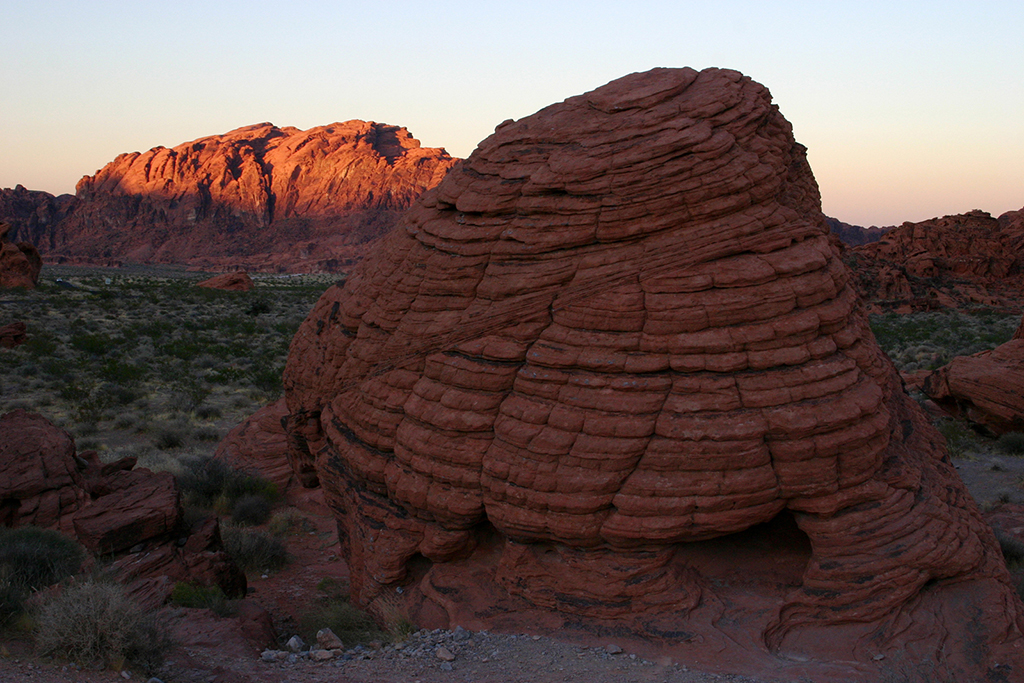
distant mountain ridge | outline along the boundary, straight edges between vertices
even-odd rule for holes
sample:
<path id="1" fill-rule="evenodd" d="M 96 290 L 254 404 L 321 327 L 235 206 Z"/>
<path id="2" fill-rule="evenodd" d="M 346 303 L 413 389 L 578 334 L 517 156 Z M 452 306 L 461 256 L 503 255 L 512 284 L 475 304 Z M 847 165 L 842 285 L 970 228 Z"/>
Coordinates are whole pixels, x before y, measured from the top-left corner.
<path id="1" fill-rule="evenodd" d="M 877 227 L 873 226 L 867 228 L 846 223 L 837 219 L 826 216 L 826 221 L 831 232 L 837 236 L 842 242 L 849 246 L 858 246 L 877 241 L 887 232 L 893 228 L 889 227 Z"/>
<path id="2" fill-rule="evenodd" d="M 157 147 L 145 152 L 123 154 L 77 184 L 75 198 L 7 189 L 0 202 L 0 218 L 10 209 L 17 238 L 37 244 L 47 261 L 114 265 L 120 262 L 178 263 L 211 269 L 242 268 L 270 271 L 333 271 L 362 255 L 364 244 L 384 234 L 421 193 L 437 184 L 457 161 L 442 148 L 424 148 L 404 127 L 354 120 L 305 130 L 262 123 L 184 143 L 173 148 Z"/>

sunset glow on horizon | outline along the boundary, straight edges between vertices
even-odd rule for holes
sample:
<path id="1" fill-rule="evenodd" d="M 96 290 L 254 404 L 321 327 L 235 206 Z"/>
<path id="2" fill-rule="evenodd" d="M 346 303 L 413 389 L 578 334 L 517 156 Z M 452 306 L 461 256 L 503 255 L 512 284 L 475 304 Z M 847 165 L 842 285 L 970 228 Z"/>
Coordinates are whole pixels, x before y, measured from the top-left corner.
<path id="1" fill-rule="evenodd" d="M 619 5 L 566 2 L 468 3 L 337 3 L 296 1 L 287 7 L 269 3 L 149 3 L 2 0 L 5 20 L 0 27 L 0 184 L 63 194 L 121 153 L 179 144 L 263 121 L 305 129 L 354 118 L 404 126 L 426 146 L 443 148 L 463 158 L 504 119 L 517 119 L 624 75 L 657 67 L 732 67 L 766 86 L 808 153 L 827 215 L 857 225 L 891 225 L 979 209 L 998 215 L 1024 205 L 1024 2 L 948 2 L 862 3 L 646 2 Z"/>

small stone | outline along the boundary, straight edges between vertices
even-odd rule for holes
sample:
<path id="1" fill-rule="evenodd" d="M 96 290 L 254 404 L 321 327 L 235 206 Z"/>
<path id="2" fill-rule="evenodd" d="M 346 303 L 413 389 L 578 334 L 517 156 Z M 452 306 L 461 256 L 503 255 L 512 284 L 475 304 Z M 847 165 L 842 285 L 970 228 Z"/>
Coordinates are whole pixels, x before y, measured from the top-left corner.
<path id="1" fill-rule="evenodd" d="M 453 670 L 453 666 L 450 662 L 446 661 L 439 665 L 441 669 L 445 671 L 451 671 Z"/>
<path id="2" fill-rule="evenodd" d="M 621 647 L 615 644 L 610 644 L 605 647 L 605 652 L 611 655 L 621 654 L 623 651 Z"/>
<path id="3" fill-rule="evenodd" d="M 443 646 L 437 648 L 435 652 L 435 656 L 443 661 L 448 662 L 454 661 L 456 657 L 450 650 Z"/>
<path id="4" fill-rule="evenodd" d="M 884 654 L 878 654 L 873 657 L 874 662 L 875 661 L 880 661 L 886 658 Z"/>
<path id="5" fill-rule="evenodd" d="M 457 626 L 453 633 L 453 640 L 457 642 L 463 642 L 470 639 L 471 633 L 465 629 L 461 626 Z"/>
<path id="6" fill-rule="evenodd" d="M 532 640 L 537 641 L 542 637 L 538 635 L 533 635 L 532 638 Z"/>
<path id="7" fill-rule="evenodd" d="M 290 650 L 295 653 L 299 652 L 306 647 L 305 643 L 298 635 L 294 635 L 286 642 L 286 647 Z"/>
<path id="8" fill-rule="evenodd" d="M 150 677 L 152 678 L 148 679 L 146 683 L 162 683 L 164 682 L 160 679 L 156 677 Z"/>
<path id="9" fill-rule="evenodd" d="M 145 548 L 145 543 L 140 543 L 135 545 L 130 548 L 129 553 L 136 554 L 142 552 Z"/>
<path id="10" fill-rule="evenodd" d="M 130 672 L 126 670 L 122 670 L 120 673 L 121 677 L 127 680 L 131 678 L 131 676 Z"/>
<path id="11" fill-rule="evenodd" d="M 277 658 L 278 651 L 267 649 L 262 652 L 260 656 L 261 660 L 265 662 L 272 663 L 278 661 L 278 656 Z"/>
<path id="12" fill-rule="evenodd" d="M 316 635 L 317 644 L 324 650 L 340 649 L 344 649 L 344 646 L 340 638 L 329 628 L 323 628 L 318 631 Z"/>
<path id="13" fill-rule="evenodd" d="M 335 656 L 332 650 L 324 649 L 317 649 L 310 652 L 310 658 L 315 661 L 327 661 L 333 659 Z"/>

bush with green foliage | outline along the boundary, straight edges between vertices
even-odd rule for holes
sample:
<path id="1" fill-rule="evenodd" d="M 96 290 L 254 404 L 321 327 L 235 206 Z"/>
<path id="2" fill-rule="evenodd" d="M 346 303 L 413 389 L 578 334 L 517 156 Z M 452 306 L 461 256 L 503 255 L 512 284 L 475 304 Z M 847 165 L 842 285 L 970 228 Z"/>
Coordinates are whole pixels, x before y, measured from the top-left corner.
<path id="1" fill-rule="evenodd" d="M 955 458 L 964 456 L 970 448 L 976 444 L 977 438 L 973 431 L 963 421 L 952 419 L 947 419 L 938 424 L 938 428 L 941 434 L 945 437 L 947 445 L 947 450 L 950 456 Z"/>
<path id="2" fill-rule="evenodd" d="M 158 629 L 155 620 L 126 595 L 123 588 L 118 584 L 89 581 L 70 586 L 44 605 L 38 614 L 36 643 L 40 654 L 64 658 L 82 665 L 89 665 L 100 662 L 109 667 L 120 669 L 127 663 L 136 666 L 149 673 L 158 668 L 169 645 L 168 637 Z"/>
<path id="3" fill-rule="evenodd" d="M 0 529 L 0 626 L 8 624 L 24 611 L 24 602 L 33 591 L 52 585 L 70 576 L 79 570 L 85 558 L 85 551 L 78 543 L 56 531 L 28 526 L 15 529 Z"/>
<path id="4" fill-rule="evenodd" d="M 182 472 L 178 476 L 178 484 L 188 504 L 206 508 L 215 507 L 224 512 L 231 511 L 239 499 L 248 495 L 261 497 L 273 504 L 279 497 L 276 485 L 255 474 L 232 468 L 223 461 L 207 456 L 200 456 L 184 460 Z"/>
<path id="5" fill-rule="evenodd" d="M 234 603 L 228 600 L 220 586 L 205 586 L 192 582 L 177 582 L 172 590 L 170 601 L 174 604 L 182 607 L 191 608 L 209 609 L 219 616 L 230 616 L 235 613 Z"/>
<path id="6" fill-rule="evenodd" d="M 282 542 L 273 536 L 259 530 L 227 526 L 222 529 L 222 539 L 226 551 L 240 568 L 247 572 L 252 572 L 279 569 L 285 565 L 289 559 L 286 548 Z"/>

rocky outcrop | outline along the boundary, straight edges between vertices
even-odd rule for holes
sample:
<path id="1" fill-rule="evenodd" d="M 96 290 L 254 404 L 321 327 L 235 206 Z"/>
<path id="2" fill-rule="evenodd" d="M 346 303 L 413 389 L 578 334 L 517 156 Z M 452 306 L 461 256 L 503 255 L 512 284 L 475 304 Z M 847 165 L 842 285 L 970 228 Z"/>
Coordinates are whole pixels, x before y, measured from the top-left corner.
<path id="1" fill-rule="evenodd" d="M 928 375 L 924 380 L 923 391 L 937 404 L 952 415 L 966 419 L 993 434 L 1000 434 L 1011 431 L 1024 432 L 1024 343 L 1024 319 L 1013 339 L 991 350 L 968 356 L 955 357 L 951 362 Z"/>
<path id="2" fill-rule="evenodd" d="M 1020 667 L 1022 612 L 997 545 L 942 448 L 941 437 L 902 388 L 899 375 L 874 341 L 848 271 L 831 245 L 816 186 L 804 153 L 765 88 L 732 70 L 657 69 L 623 78 L 522 119 L 503 123 L 433 191 L 426 193 L 344 283 L 324 293 L 292 341 L 284 378 L 290 458 L 296 471 L 314 472 L 337 518 L 355 599 L 363 603 L 398 584 L 421 621 L 436 623 L 598 629 L 672 643 L 692 657 L 741 667 L 771 650 L 878 667 L 876 653 L 912 651 L 976 675 L 999 662 Z"/>
<path id="3" fill-rule="evenodd" d="M 0 348 L 13 348 L 22 344 L 27 340 L 27 324 L 21 321 L 16 321 L 0 327 Z"/>
<path id="4" fill-rule="evenodd" d="M 37 285 L 42 267 L 42 261 L 38 250 L 31 244 L 24 242 L 20 242 L 16 244 L 9 242 L 7 238 L 10 228 L 7 223 L 0 223 L 0 288 L 8 288 L 19 287 L 31 289 Z"/>
<path id="5" fill-rule="evenodd" d="M 826 217 L 826 221 L 831 232 L 837 236 L 843 243 L 849 246 L 858 246 L 875 242 L 885 235 L 891 228 L 887 226 L 882 228 L 874 226 L 866 228 L 859 226 L 846 223 L 834 218 Z"/>
<path id="6" fill-rule="evenodd" d="M 1024 289 L 1024 210 L 1006 213 L 997 219 L 985 212 L 977 210 L 965 214 L 933 219 L 919 223 L 906 223 L 887 232 L 879 241 L 849 250 L 846 256 L 847 264 L 856 276 L 862 296 L 873 303 L 878 311 L 893 309 L 904 312 L 983 305 L 1020 313 Z"/>
<path id="7" fill-rule="evenodd" d="M 92 176 L 83 178 L 77 185 L 77 208 L 61 222 L 48 257 L 62 262 L 107 262 L 113 260 L 160 263 L 181 263 L 212 270 L 334 270 L 362 255 L 366 244 L 384 233 L 422 191 L 437 184 L 455 162 L 443 149 L 422 148 L 406 129 L 374 122 L 350 121 L 305 130 L 262 123 L 175 146 L 121 155 Z"/>
<path id="8" fill-rule="evenodd" d="M 286 399 L 282 398 L 262 408 L 245 421 L 231 430 L 219 444 L 215 456 L 237 470 L 256 472 L 264 479 L 275 484 L 280 492 L 284 492 L 291 486 L 299 483 L 288 458 L 289 451 L 284 422 L 288 414 Z"/>
<path id="9" fill-rule="evenodd" d="M 176 581 L 192 581 L 206 585 L 219 585 L 229 597 L 244 597 L 246 588 L 244 575 L 223 551 L 215 519 L 192 531 L 183 524 L 179 493 L 172 475 L 134 468 L 135 458 L 128 458 L 103 465 L 94 450 L 77 453 L 72 437 L 39 415 L 17 409 L 0 417 L 0 525 L 10 527 L 30 525 L 56 529 L 76 539 L 93 554 L 109 557 L 133 551 L 115 563 L 114 570 L 146 604 L 161 604 L 168 598 Z"/>
<path id="10" fill-rule="evenodd" d="M 196 286 L 198 287 L 228 291 L 251 291 L 255 286 L 250 276 L 245 271 L 237 271 L 235 272 L 219 274 L 208 279 L 197 283 Z"/>
<path id="11" fill-rule="evenodd" d="M 11 226 L 10 237 L 12 241 L 30 243 L 43 253 L 47 253 L 55 249 L 59 238 L 59 225 L 74 209 L 77 203 L 76 196 L 67 194 L 57 196 L 41 191 L 31 191 L 18 184 L 14 189 L 4 188 L 0 189 L 0 221 L 6 222 Z"/>

